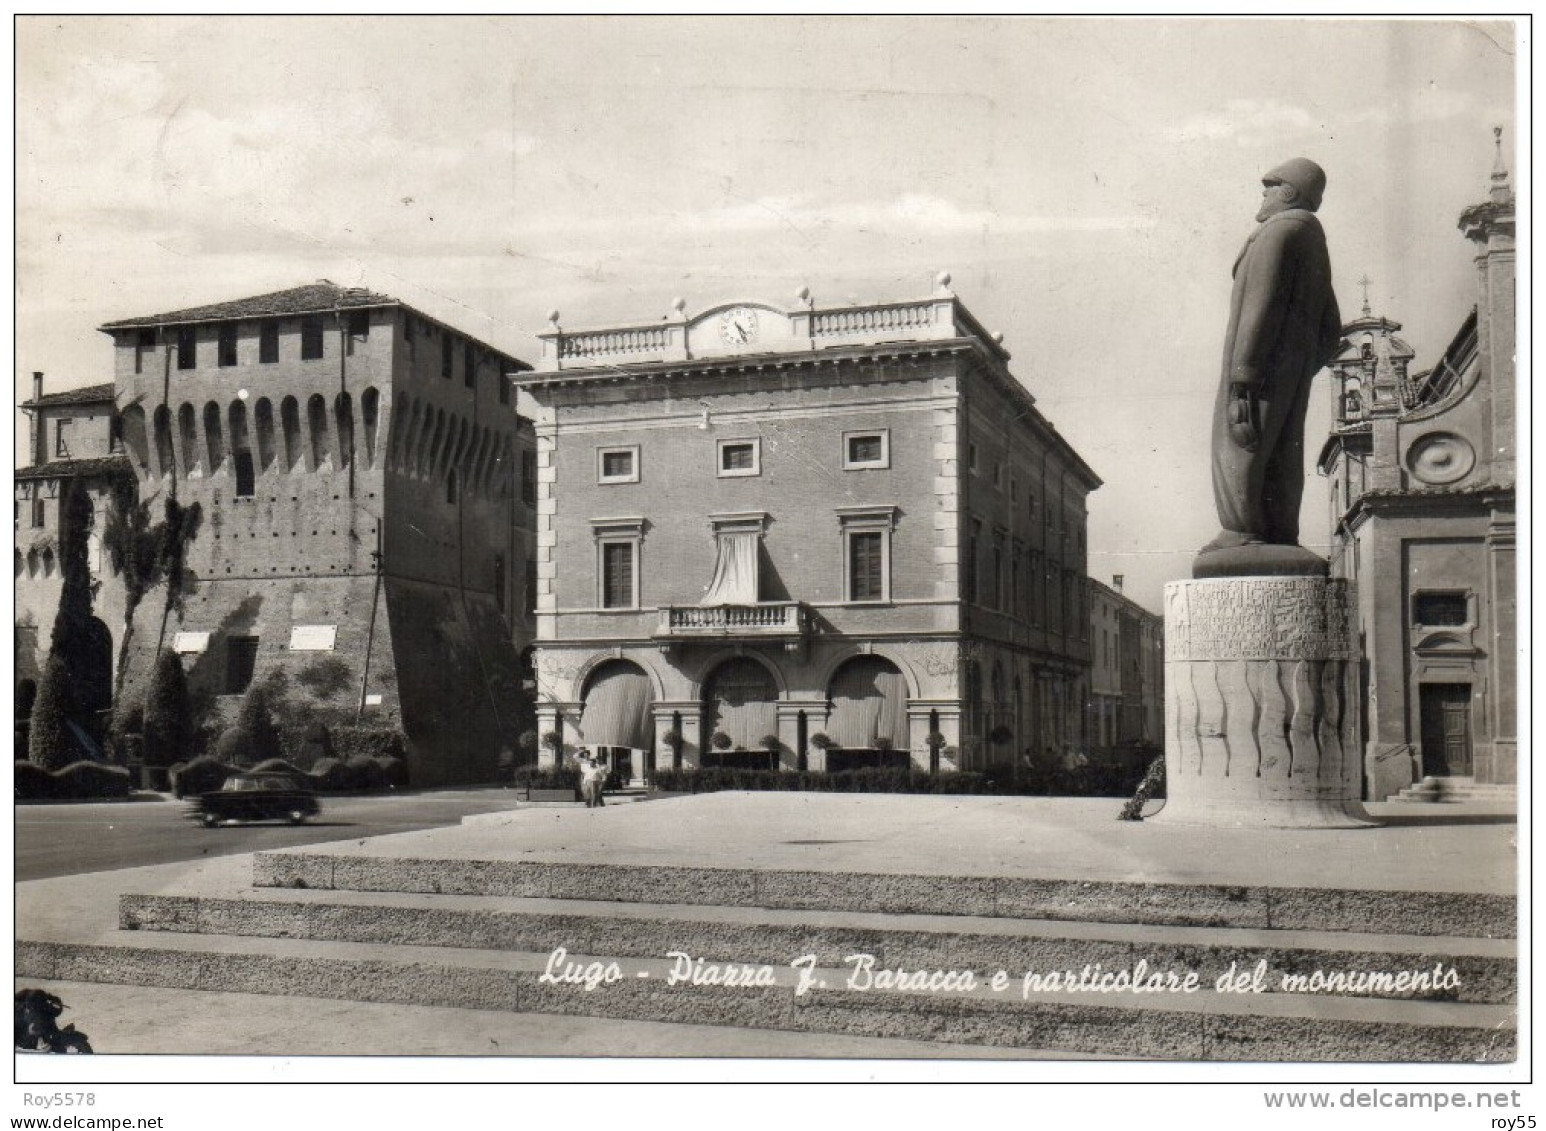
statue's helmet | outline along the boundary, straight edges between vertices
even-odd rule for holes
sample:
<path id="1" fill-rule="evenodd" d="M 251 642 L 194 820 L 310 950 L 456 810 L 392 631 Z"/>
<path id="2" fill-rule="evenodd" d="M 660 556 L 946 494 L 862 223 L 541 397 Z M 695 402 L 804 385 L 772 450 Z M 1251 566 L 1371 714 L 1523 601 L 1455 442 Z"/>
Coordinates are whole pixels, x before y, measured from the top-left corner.
<path id="1" fill-rule="evenodd" d="M 1326 184 L 1326 174 L 1320 166 L 1306 158 L 1293 158 L 1269 170 L 1262 178 L 1263 184 L 1286 183 L 1295 189 L 1303 206 L 1310 211 L 1318 210 Z"/>

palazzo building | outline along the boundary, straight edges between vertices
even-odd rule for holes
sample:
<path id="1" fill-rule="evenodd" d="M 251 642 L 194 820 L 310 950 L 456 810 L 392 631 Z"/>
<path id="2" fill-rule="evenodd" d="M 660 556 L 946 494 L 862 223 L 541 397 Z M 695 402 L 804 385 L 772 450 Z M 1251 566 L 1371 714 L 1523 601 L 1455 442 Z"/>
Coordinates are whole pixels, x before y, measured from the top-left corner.
<path id="1" fill-rule="evenodd" d="M 323 282 L 270 294 L 109 323 L 101 328 L 114 342 L 115 377 L 108 403 L 140 496 L 158 520 L 165 495 L 199 507 L 203 518 L 189 554 L 190 584 L 180 612 L 166 620 L 157 592 L 140 605 L 128 654 L 125 693 L 142 692 L 158 647 L 183 653 L 191 690 L 228 717 L 252 680 L 283 671 L 290 689 L 327 720 L 402 729 L 414 784 L 494 780 L 499 755 L 532 725 L 522 697 L 519 654 L 531 637 L 529 593 L 534 490 L 530 427 L 517 418 L 508 375 L 526 364 L 387 295 Z"/>
<path id="2" fill-rule="evenodd" d="M 1333 429 L 1320 454 L 1319 469 L 1330 483 L 1333 575 L 1357 580 L 1359 633 L 1363 647 L 1367 797 L 1379 801 L 1428 776 L 1508 787 L 1517 781 L 1515 511 L 1515 200 L 1499 148 L 1488 199 L 1462 212 L 1459 227 L 1476 248 L 1477 299 L 1441 357 L 1426 370 L 1414 370 L 1415 352 L 1399 336 L 1401 324 L 1373 314 L 1366 300 L 1361 316 L 1343 328 L 1349 346 L 1332 364 L 1335 397 Z"/>
<path id="3" fill-rule="evenodd" d="M 580 745 L 609 748 L 639 777 L 652 765 L 746 764 L 822 770 L 876 764 L 969 770 L 1055 752 L 1083 738 L 1081 680 L 1089 661 L 1085 498 L 1101 481 L 1037 409 L 1034 396 L 1010 371 L 1008 351 L 972 317 L 941 276 L 935 295 L 914 301 L 822 309 L 802 290 L 793 310 L 753 300 L 717 305 L 690 316 L 680 299 L 663 319 L 584 331 L 565 330 L 554 313 L 537 370 L 517 379 L 535 406 L 537 481 L 536 706 L 544 763 Z"/>
<path id="4" fill-rule="evenodd" d="M 1086 727 L 1088 744 L 1092 751 L 1107 758 L 1140 758 L 1160 751 L 1163 741 L 1163 619 L 1123 594 L 1123 575 L 1115 575 L 1110 586 L 1092 578 L 1087 581 L 1091 596 L 1091 663 Z"/>

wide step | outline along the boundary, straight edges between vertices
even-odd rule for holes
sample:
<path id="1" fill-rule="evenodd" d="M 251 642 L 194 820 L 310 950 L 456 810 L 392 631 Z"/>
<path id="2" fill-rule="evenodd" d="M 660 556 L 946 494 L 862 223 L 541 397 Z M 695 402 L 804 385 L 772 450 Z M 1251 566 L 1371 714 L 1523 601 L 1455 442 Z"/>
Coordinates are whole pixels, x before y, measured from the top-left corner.
<path id="1" fill-rule="evenodd" d="M 1049 1048 L 1097 1055 L 1222 1060 L 1504 1061 L 1515 1057 L 1511 1007 L 1492 1005 L 1343 999 L 1315 995 L 1133 994 L 1038 993 L 1025 997 L 1017 980 L 996 991 L 987 983 L 965 991 L 858 990 L 846 988 L 852 969 L 809 970 L 816 982 L 800 993 L 800 969 L 768 966 L 769 985 L 672 982 L 670 959 L 595 959 L 603 973 L 614 964 L 617 976 L 589 990 L 550 974 L 551 954 L 130 932 L 110 944 L 19 943 L 17 976 L 82 982 L 99 981 L 193 989 L 558 1014 L 890 1037 L 1032 1049 Z M 574 957 L 581 978 L 590 958 Z"/>
<path id="2" fill-rule="evenodd" d="M 675 951 L 717 961 L 784 964 L 807 953 L 834 967 L 851 955 L 870 955 L 881 965 L 910 969 L 1075 971 L 1090 964 L 1115 972 L 1144 962 L 1149 971 L 1197 972 L 1208 986 L 1227 969 L 1262 970 L 1261 980 L 1272 988 L 1321 975 L 1317 990 L 1369 996 L 1500 1003 L 1515 999 L 1515 947 L 1512 941 L 1321 932 L 1187 927 L 946 916 L 869 914 L 468 896 L 372 895 L 359 892 L 259 890 L 235 898 L 206 895 L 125 895 L 120 904 L 120 926 L 130 930 L 549 952 L 561 947 L 573 952 L 631 958 L 659 957 Z M 1326 974 L 1413 971 L 1412 984 L 1401 987 L 1352 983 L 1345 990 L 1323 985 Z M 1453 971 L 1453 978 L 1418 979 L 1437 970 Z"/>

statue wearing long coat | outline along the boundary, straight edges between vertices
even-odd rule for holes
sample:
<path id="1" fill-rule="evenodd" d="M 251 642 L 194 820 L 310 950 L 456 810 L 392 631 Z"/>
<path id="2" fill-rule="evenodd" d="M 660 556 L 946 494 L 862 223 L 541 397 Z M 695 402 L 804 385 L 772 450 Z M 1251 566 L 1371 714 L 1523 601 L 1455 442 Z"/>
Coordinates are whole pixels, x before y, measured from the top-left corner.
<path id="1" fill-rule="evenodd" d="M 1341 340 L 1341 319 L 1331 282 L 1331 270 L 1324 231 L 1313 212 L 1293 207 L 1266 218 L 1247 242 L 1235 264 L 1233 292 L 1212 432 L 1213 484 L 1222 538 L 1228 544 L 1266 543 L 1296 545 L 1303 484 L 1304 425 L 1313 375 L 1335 354 Z"/>

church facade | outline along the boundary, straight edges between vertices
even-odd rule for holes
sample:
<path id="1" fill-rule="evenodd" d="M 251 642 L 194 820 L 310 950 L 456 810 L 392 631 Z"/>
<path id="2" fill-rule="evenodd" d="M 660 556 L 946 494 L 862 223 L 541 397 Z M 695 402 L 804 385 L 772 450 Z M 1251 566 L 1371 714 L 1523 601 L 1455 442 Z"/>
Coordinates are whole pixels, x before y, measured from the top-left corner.
<path id="1" fill-rule="evenodd" d="M 804 290 L 793 310 L 760 302 L 728 303 L 689 316 L 681 300 L 663 320 L 581 331 L 565 330 L 554 314 L 537 370 L 517 380 L 534 404 L 537 474 L 536 708 L 545 764 L 582 746 L 609 748 L 639 778 L 652 766 L 734 765 L 822 770 L 878 765 L 972 770 L 1047 755 L 1084 740 L 1081 680 L 1090 659 L 1084 501 L 1101 481 L 1035 407 L 1035 398 L 1009 370 L 1010 353 L 973 318 L 942 278 L 935 295 L 910 302 L 819 309 Z"/>
<path id="2" fill-rule="evenodd" d="M 1434 366 L 1416 372 L 1414 350 L 1398 336 L 1401 324 L 1373 314 L 1366 300 L 1361 316 L 1343 328 L 1349 346 L 1331 363 L 1335 400 L 1332 432 L 1322 449 L 1318 464 L 1330 487 L 1333 575 L 1358 581 L 1358 626 L 1363 652 L 1367 798 L 1380 801 L 1428 777 L 1509 788 L 1517 781 L 1515 551 L 1515 200 L 1499 149 L 1488 199 L 1461 214 L 1460 228 L 1475 247 L 1477 301 Z"/>

